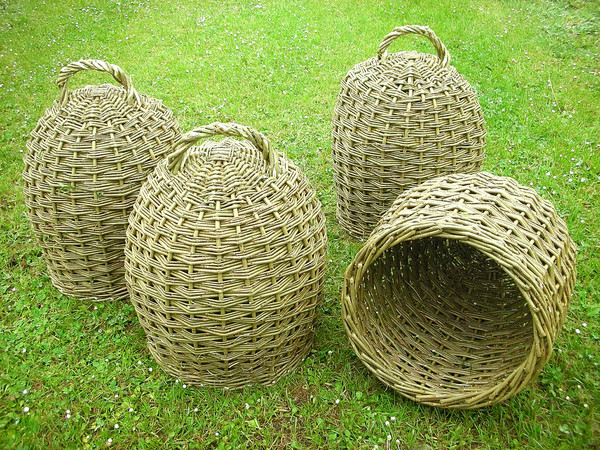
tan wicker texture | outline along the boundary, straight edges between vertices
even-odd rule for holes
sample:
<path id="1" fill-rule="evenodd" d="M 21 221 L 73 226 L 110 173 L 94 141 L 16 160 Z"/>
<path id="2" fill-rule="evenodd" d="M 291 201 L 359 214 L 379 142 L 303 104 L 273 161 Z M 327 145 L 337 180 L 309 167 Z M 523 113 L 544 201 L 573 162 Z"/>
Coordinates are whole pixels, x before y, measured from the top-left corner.
<path id="1" fill-rule="evenodd" d="M 140 94 L 134 89 L 128 76 L 118 66 L 95 60 L 82 60 L 67 65 L 61 69 L 57 82 L 60 88 L 60 97 L 38 122 L 27 143 L 23 172 L 25 200 L 30 222 L 43 252 L 53 284 L 62 292 L 85 299 L 101 300 L 120 299 L 127 296 L 124 274 L 124 243 L 128 217 L 139 190 L 147 175 L 172 147 L 175 140 L 180 136 L 178 124 L 171 111 L 158 100 Z M 69 91 L 66 84 L 74 74 L 82 70 L 108 71 L 123 87 L 106 84 Z"/>
<path id="2" fill-rule="evenodd" d="M 467 409 L 492 405 L 513 396 L 534 380 L 550 357 L 555 340 L 564 320 L 574 286 L 576 249 L 565 225 L 549 202 L 543 199 L 532 189 L 520 186 L 515 180 L 482 172 L 470 175 L 456 174 L 429 181 L 403 193 L 384 216 L 346 272 L 342 300 L 343 320 L 352 345 L 360 359 L 379 379 L 406 397 L 425 404 L 446 408 Z"/>
<path id="3" fill-rule="evenodd" d="M 322 298 L 326 243 L 325 219 L 315 192 L 305 175 L 289 160 L 275 151 L 265 136 L 250 128 L 234 124 L 216 123 L 193 130 L 184 135 L 175 152 L 159 165 L 142 189 L 130 220 L 126 253 L 126 271 L 131 300 L 147 336 L 148 347 L 157 362 L 170 374 L 188 383 L 230 388 L 272 383 L 292 370 L 306 358 L 312 346 L 317 307 Z M 239 136 L 247 139 L 242 141 L 229 138 L 219 141 L 205 141 L 198 147 L 191 146 L 198 140 L 213 135 Z"/>
<path id="4" fill-rule="evenodd" d="M 469 173 L 479 171 L 484 159 L 485 134 L 483 114 L 474 91 L 466 80 L 449 64 L 450 56 L 445 46 L 428 27 L 404 26 L 397 28 L 385 37 L 379 48 L 378 55 L 359 64 L 350 70 L 342 82 L 332 120 L 332 148 L 335 187 L 337 198 L 337 218 L 341 226 L 353 237 L 366 238 L 383 214 L 402 191 L 434 177 L 452 173 Z M 428 37 L 437 51 L 437 56 L 412 51 L 387 54 L 388 47 L 397 37 L 405 34 L 416 34 Z"/>

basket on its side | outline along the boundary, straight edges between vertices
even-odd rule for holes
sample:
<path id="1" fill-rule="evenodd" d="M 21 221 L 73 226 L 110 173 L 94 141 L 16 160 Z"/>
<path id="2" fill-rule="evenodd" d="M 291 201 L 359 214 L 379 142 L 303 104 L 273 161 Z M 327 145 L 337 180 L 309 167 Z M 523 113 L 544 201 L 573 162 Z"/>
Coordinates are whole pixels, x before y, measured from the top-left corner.
<path id="1" fill-rule="evenodd" d="M 317 307 L 322 298 L 326 244 L 325 219 L 315 192 L 305 175 L 289 160 L 275 151 L 264 135 L 248 127 L 232 124 L 214 123 L 191 131 L 184 135 L 173 153 L 159 165 L 142 188 L 130 219 L 126 252 L 126 273 L 131 300 L 147 337 L 148 348 L 157 362 L 170 374 L 188 383 L 238 389 L 246 385 L 272 383 L 292 370 L 306 358 L 312 346 Z M 197 140 L 214 135 L 239 136 L 243 141 L 229 138 L 219 141 L 205 141 L 198 147 L 192 146 Z"/>
<path id="2" fill-rule="evenodd" d="M 576 249 L 563 220 L 559 218 L 551 203 L 543 199 L 532 189 L 519 185 L 515 180 L 483 172 L 469 175 L 457 174 L 428 181 L 403 193 L 384 216 L 346 272 L 342 298 L 343 320 L 352 345 L 359 358 L 379 379 L 406 397 L 425 404 L 446 408 L 467 409 L 492 405 L 513 396 L 534 380 L 550 357 L 554 343 L 564 321 L 574 286 Z"/>
<path id="3" fill-rule="evenodd" d="M 57 82 L 60 89 L 60 96 L 38 122 L 27 143 L 23 174 L 25 199 L 29 220 L 44 255 L 52 282 L 62 293 L 73 295 L 83 299 L 105 300 L 126 298 L 127 292 L 124 277 L 124 250 L 125 234 L 129 215 L 142 183 L 180 136 L 178 124 L 171 111 L 158 100 L 138 93 L 134 88 L 129 77 L 118 66 L 95 60 L 83 60 L 69 64 L 61 69 Z M 106 84 L 68 91 L 67 84 L 72 75 L 84 70 L 108 72 L 121 86 Z"/>
<path id="4" fill-rule="evenodd" d="M 450 173 L 470 173 L 479 171 L 484 159 L 485 134 L 483 114 L 475 92 L 467 81 L 451 66 L 449 51 L 430 28 L 419 26 L 404 26 L 396 28 L 382 40 L 377 56 L 358 64 L 350 70 L 342 81 L 332 121 L 332 152 L 337 203 L 337 218 L 341 226 L 354 238 L 366 238 L 382 216 L 401 192 L 431 178 Z M 388 47 L 399 36 L 410 34 L 423 35 L 432 42 L 437 52 L 437 56 L 412 51 L 387 54 Z"/>

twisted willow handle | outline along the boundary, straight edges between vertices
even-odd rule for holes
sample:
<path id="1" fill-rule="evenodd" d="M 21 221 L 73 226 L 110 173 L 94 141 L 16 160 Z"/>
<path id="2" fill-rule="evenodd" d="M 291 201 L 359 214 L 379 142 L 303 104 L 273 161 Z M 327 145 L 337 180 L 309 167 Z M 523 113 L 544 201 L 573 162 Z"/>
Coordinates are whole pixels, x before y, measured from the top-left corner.
<path id="1" fill-rule="evenodd" d="M 377 56 L 379 61 L 384 61 L 387 57 L 387 51 L 389 46 L 397 37 L 408 34 L 415 34 L 425 36 L 431 41 L 436 51 L 441 64 L 444 67 L 448 67 L 450 63 L 450 55 L 446 47 L 433 31 L 428 26 L 409 25 L 405 26 L 397 27 L 384 38 L 379 47 Z"/>
<path id="2" fill-rule="evenodd" d="M 67 102 L 68 96 L 68 90 L 67 85 L 70 78 L 78 72 L 85 70 L 92 70 L 106 72 L 112 75 L 114 79 L 122 85 L 126 89 L 127 95 L 127 101 L 130 105 L 134 103 L 141 107 L 141 100 L 139 94 L 134 88 L 130 79 L 120 67 L 100 60 L 81 60 L 76 62 L 72 62 L 62 68 L 60 71 L 56 82 L 59 87 L 60 104 L 63 105 Z"/>
<path id="3" fill-rule="evenodd" d="M 242 137 L 254 144 L 256 148 L 261 151 L 269 167 L 277 174 L 279 171 L 279 166 L 278 162 L 279 156 L 278 152 L 274 149 L 268 139 L 261 133 L 249 127 L 240 125 L 233 123 L 222 123 L 216 122 L 209 125 L 201 126 L 194 129 L 184 134 L 175 145 L 174 150 L 167 158 L 167 164 L 170 170 L 175 174 L 179 171 L 185 159 L 186 151 L 195 144 L 198 140 L 212 136 L 218 135 Z"/>

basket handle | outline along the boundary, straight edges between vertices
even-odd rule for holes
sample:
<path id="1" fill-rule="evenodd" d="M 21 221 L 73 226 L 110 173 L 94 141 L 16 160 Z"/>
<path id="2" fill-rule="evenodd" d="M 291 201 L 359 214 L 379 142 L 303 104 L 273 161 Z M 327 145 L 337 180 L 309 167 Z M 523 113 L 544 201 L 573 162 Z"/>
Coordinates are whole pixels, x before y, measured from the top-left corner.
<path id="1" fill-rule="evenodd" d="M 234 123 L 225 123 L 215 122 L 208 125 L 198 127 L 184 134 L 175 145 L 173 151 L 167 158 L 167 164 L 169 169 L 175 174 L 180 170 L 186 158 L 187 150 L 194 145 L 198 140 L 212 136 L 218 135 L 242 137 L 251 142 L 255 147 L 261 151 L 269 167 L 275 174 L 279 173 L 280 169 L 278 164 L 279 156 L 278 152 L 273 148 L 266 136 L 250 127 L 241 125 Z"/>
<path id="2" fill-rule="evenodd" d="M 138 92 L 134 88 L 130 79 L 120 67 L 100 60 L 83 60 L 72 62 L 61 68 L 56 82 L 59 87 L 60 92 L 59 94 L 61 107 L 66 104 L 68 97 L 68 90 L 67 85 L 70 78 L 79 71 L 88 70 L 92 70 L 106 72 L 112 75 L 114 79 L 122 85 L 126 89 L 127 95 L 127 101 L 130 105 L 134 103 L 141 107 L 141 99 Z"/>
<path id="3" fill-rule="evenodd" d="M 408 34 L 413 34 L 425 36 L 431 41 L 436 51 L 441 64 L 444 67 L 448 67 L 450 63 L 450 55 L 446 47 L 433 31 L 427 26 L 407 25 L 405 26 L 397 27 L 385 37 L 379 46 L 377 57 L 379 61 L 385 61 L 387 57 L 387 51 L 389 46 L 397 37 Z"/>

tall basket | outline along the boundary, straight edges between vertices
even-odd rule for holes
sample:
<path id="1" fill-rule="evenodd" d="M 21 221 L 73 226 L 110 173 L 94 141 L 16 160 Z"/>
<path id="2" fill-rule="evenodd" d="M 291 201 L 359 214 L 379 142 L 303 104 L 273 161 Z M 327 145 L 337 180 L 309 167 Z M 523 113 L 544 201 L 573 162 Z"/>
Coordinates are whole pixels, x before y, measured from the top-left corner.
<path id="1" fill-rule="evenodd" d="M 410 189 L 400 196 L 383 218 L 347 270 L 342 297 L 343 320 L 352 345 L 359 358 L 379 379 L 406 397 L 425 404 L 446 408 L 467 409 L 492 405 L 512 397 L 534 380 L 550 357 L 554 343 L 564 321 L 574 286 L 576 249 L 565 224 L 548 201 L 542 199 L 533 189 L 521 186 L 513 179 L 482 173 L 469 175 L 460 174 L 437 178 Z"/>
<path id="2" fill-rule="evenodd" d="M 450 53 L 432 30 L 422 26 L 402 26 L 395 29 L 383 39 L 376 56 L 358 64 L 350 70 L 342 81 L 332 121 L 332 150 L 337 207 L 337 218 L 343 229 L 355 238 L 366 238 L 383 214 L 403 191 L 431 178 L 450 173 L 470 173 L 479 171 L 484 159 L 485 134 L 483 114 L 475 92 L 469 84 L 450 64 Z M 411 34 L 426 36 L 437 50 L 437 56 L 410 51 L 388 54 L 388 47 L 397 37 Z"/>
<path id="3" fill-rule="evenodd" d="M 170 374 L 188 383 L 230 388 L 272 383 L 291 371 L 306 358 L 312 346 L 317 307 L 322 299 L 326 244 L 325 219 L 315 192 L 305 175 L 289 160 L 275 151 L 265 136 L 251 128 L 234 124 L 216 123 L 194 129 L 183 136 L 174 153 L 158 166 L 142 189 L 131 216 L 126 251 L 126 271 L 131 300 L 146 334 L 148 347 L 157 362 Z M 239 136 L 246 140 L 204 141 L 199 147 L 193 146 L 196 141 L 214 135 Z"/>
<path id="4" fill-rule="evenodd" d="M 25 200 L 29 220 L 44 255 L 52 282 L 61 292 L 85 299 L 99 300 L 120 299 L 127 296 L 124 274 L 124 244 L 128 217 L 141 186 L 148 174 L 169 151 L 180 135 L 178 124 L 170 109 L 164 106 L 161 101 L 138 93 L 134 88 L 129 77 L 118 66 L 95 60 L 82 60 L 67 65 L 61 69 L 57 81 L 60 91 L 59 97 L 38 122 L 27 143 L 23 172 Z M 86 69 L 109 73 L 120 85 L 89 86 L 72 91 L 68 90 L 68 82 L 73 75 Z"/>

